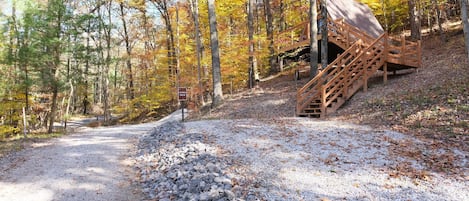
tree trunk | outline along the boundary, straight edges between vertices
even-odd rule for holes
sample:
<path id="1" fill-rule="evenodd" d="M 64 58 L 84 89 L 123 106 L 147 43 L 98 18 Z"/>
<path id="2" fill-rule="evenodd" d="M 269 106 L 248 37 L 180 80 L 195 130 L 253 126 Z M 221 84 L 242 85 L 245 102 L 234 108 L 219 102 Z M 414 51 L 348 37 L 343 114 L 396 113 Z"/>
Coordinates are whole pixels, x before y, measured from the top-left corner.
<path id="1" fill-rule="evenodd" d="M 64 7 L 63 3 L 59 1 L 60 2 L 49 2 L 48 7 L 48 12 L 52 12 L 53 17 L 51 17 L 55 20 L 55 26 L 50 26 L 50 37 L 58 41 L 52 42 L 48 48 L 50 52 L 49 52 L 53 57 L 50 63 L 50 71 L 48 72 L 50 77 L 50 86 L 52 89 L 53 94 L 52 99 L 51 110 L 50 114 L 49 123 L 48 133 L 53 133 L 53 126 L 55 118 L 57 111 L 57 102 L 59 86 L 58 85 L 59 83 L 57 79 L 58 75 L 57 75 L 60 65 L 61 50 L 61 46 L 60 41 L 61 37 L 62 29 L 62 19 L 65 9 L 59 9 Z M 60 8 L 56 10 L 55 6 L 52 6 L 53 3 L 58 3 Z M 53 22 L 49 24 L 54 24 Z"/>
<path id="2" fill-rule="evenodd" d="M 177 2 L 176 4 L 176 46 L 175 50 L 176 64 L 176 87 L 180 87 L 180 43 L 179 39 L 180 37 L 179 22 L 180 24 L 179 17 L 179 6 Z"/>
<path id="3" fill-rule="evenodd" d="M 468 60 L 469 58 L 469 21 L 468 17 L 467 8 L 468 0 L 461 0 L 461 18 L 463 22 L 464 37 L 465 39 L 466 51 L 468 55 Z"/>
<path id="4" fill-rule="evenodd" d="M 193 17 L 195 28 L 196 47 L 197 61 L 197 73 L 199 92 L 199 100 L 202 105 L 204 105 L 203 90 L 203 86 L 202 79 L 201 70 L 202 48 L 201 37 L 199 21 L 198 0 L 191 0 L 190 4 L 192 7 Z"/>
<path id="5" fill-rule="evenodd" d="M 53 127 L 55 119 L 57 108 L 57 104 L 58 88 L 57 83 L 54 83 L 53 90 L 53 95 L 52 100 L 51 111 L 49 120 L 48 131 L 49 134 L 53 132 Z"/>
<path id="6" fill-rule="evenodd" d="M 326 68 L 328 64 L 328 34 L 327 15 L 328 17 L 327 9 L 327 5 L 326 0 L 321 0 L 321 28 L 321 59 L 322 69 Z"/>
<path id="7" fill-rule="evenodd" d="M 279 71 L 279 70 L 276 65 L 276 61 L 274 45 L 273 30 L 273 18 L 272 11 L 270 3 L 270 0 L 264 0 L 265 7 L 266 23 L 266 27 L 267 37 L 269 44 L 268 49 L 269 47 L 269 57 L 270 73 L 273 74 Z"/>
<path id="8" fill-rule="evenodd" d="M 255 70 L 254 65 L 255 67 L 255 59 L 254 54 L 255 49 L 254 40 L 254 19 L 253 14 L 254 0 L 249 0 L 248 3 L 248 7 L 247 9 L 248 13 L 247 18 L 248 16 L 248 27 L 249 47 L 249 74 L 248 72 L 249 78 L 248 77 L 249 83 L 249 88 L 253 88 L 255 84 L 255 77 L 254 79 Z"/>
<path id="9" fill-rule="evenodd" d="M 111 28 L 105 26 L 106 34 L 106 63 L 103 74 L 104 74 L 103 78 L 103 89 L 104 109 L 103 107 L 104 113 L 104 122 L 107 123 L 109 122 L 111 114 L 110 115 L 109 106 L 109 71 L 111 63 Z M 107 10 L 108 18 L 108 26 L 112 25 L 112 17 L 111 13 L 112 9 L 112 0 L 110 0 L 109 3 Z"/>
<path id="10" fill-rule="evenodd" d="M 310 79 L 312 79 L 316 76 L 318 67 L 318 47 L 317 32 L 318 34 L 317 25 L 317 5 L 316 0 L 309 0 L 310 5 L 309 10 L 309 16 L 310 36 Z"/>
<path id="11" fill-rule="evenodd" d="M 382 9 L 384 21 L 384 28 L 386 32 L 389 32 L 389 25 L 387 17 L 387 5 L 385 0 L 380 0 L 381 2 Z"/>
<path id="12" fill-rule="evenodd" d="M 285 4 L 283 0 L 280 0 L 280 7 L 279 5 L 280 12 L 280 16 L 279 25 L 280 31 L 284 31 L 286 28 L 285 11 Z"/>
<path id="13" fill-rule="evenodd" d="M 214 0 L 208 0 L 209 23 L 210 25 L 210 35 L 212 60 L 213 92 L 213 96 L 212 107 L 215 107 L 221 104 L 223 100 L 222 82 L 221 77 L 220 56 L 219 51 L 219 47 L 218 36 L 216 16 L 215 9 Z"/>
<path id="14" fill-rule="evenodd" d="M 89 76 L 90 60 L 91 60 L 90 55 L 90 47 L 91 21 L 92 20 L 88 19 L 87 31 L 86 46 L 86 51 L 85 66 L 85 70 L 84 74 L 85 78 L 84 77 L 85 82 L 85 86 L 83 104 L 83 115 L 85 115 L 90 111 L 86 110 L 88 109 L 89 102 L 88 97 L 89 80 Z"/>
<path id="15" fill-rule="evenodd" d="M 151 2 L 153 3 L 162 17 L 165 24 L 167 35 L 166 43 L 167 43 L 168 66 L 169 74 L 169 79 L 172 80 L 174 75 L 176 71 L 173 69 L 176 62 L 175 59 L 175 48 L 174 35 L 172 27 L 171 17 L 169 12 L 167 0 L 152 0 Z"/>
<path id="16" fill-rule="evenodd" d="M 440 38 L 442 42 L 446 42 L 446 38 L 442 27 L 441 16 L 441 11 L 437 0 L 432 0 L 437 14 L 436 19 L 439 29 Z"/>
<path id="17" fill-rule="evenodd" d="M 128 82 L 127 89 L 128 87 L 127 93 L 130 100 L 135 98 L 134 89 L 133 77 L 131 59 L 132 52 L 132 48 L 130 42 L 130 38 L 129 38 L 127 26 L 125 18 L 124 8 L 124 4 L 120 3 L 121 20 L 122 20 L 124 32 L 124 40 L 126 48 L 127 56 L 126 61 L 127 71 L 128 69 L 127 76 Z"/>
<path id="18" fill-rule="evenodd" d="M 419 10 L 415 2 L 417 0 L 410 0 L 408 1 L 409 13 L 410 21 L 411 35 L 411 39 L 416 40 L 420 40 L 421 38 L 421 26 L 420 21 Z"/>

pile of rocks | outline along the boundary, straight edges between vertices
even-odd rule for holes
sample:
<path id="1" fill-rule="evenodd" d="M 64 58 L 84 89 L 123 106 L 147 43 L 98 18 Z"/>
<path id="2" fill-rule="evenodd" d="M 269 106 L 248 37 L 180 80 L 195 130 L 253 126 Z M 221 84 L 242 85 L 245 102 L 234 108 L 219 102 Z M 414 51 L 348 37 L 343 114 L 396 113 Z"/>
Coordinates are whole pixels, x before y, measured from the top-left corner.
<path id="1" fill-rule="evenodd" d="M 144 192 L 152 200 L 235 200 L 236 195 L 233 192 L 233 176 L 225 171 L 231 162 L 228 159 L 217 157 L 217 148 L 205 143 L 207 138 L 203 134 L 197 133 L 185 133 L 182 125 L 177 122 L 167 122 L 157 128 L 148 135 L 141 137 L 139 144 L 139 150 L 137 154 L 135 165 L 138 171 Z"/>

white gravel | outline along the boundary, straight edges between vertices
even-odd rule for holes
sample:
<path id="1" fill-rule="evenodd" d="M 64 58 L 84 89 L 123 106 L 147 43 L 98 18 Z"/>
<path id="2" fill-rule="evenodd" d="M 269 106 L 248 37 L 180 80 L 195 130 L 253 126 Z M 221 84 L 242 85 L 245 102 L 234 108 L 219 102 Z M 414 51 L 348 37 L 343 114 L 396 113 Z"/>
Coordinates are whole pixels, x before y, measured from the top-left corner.
<path id="1" fill-rule="evenodd" d="M 425 143 L 404 134 L 334 121 L 321 121 L 303 118 L 282 118 L 258 120 L 250 119 L 179 122 L 180 111 L 160 121 L 139 125 L 92 129 L 82 129 L 76 134 L 53 140 L 46 144 L 38 144 L 36 148 L 24 150 L 0 160 L 0 201 L 20 201 L 85 200 L 89 201 L 122 200 L 423 200 L 453 200 L 462 201 L 469 200 L 469 184 L 468 153 L 458 149 L 450 150 L 456 167 L 460 167 L 461 172 L 457 175 L 431 171 L 420 161 L 393 153 L 391 149 L 395 143 L 413 142 L 426 153 Z M 428 171 L 420 178 L 394 174 L 402 164 L 408 164 L 417 171 Z M 135 185 L 132 181 L 137 174 L 141 184 Z M 138 136 L 138 151 L 133 153 Z M 449 156 L 448 150 L 437 150 Z"/>
<path id="2" fill-rule="evenodd" d="M 469 200 L 468 152 L 453 149 L 456 167 L 463 167 L 459 176 L 430 171 L 419 161 L 390 153 L 390 143 L 411 141 L 420 144 L 424 143 L 415 138 L 396 132 L 381 130 L 374 130 L 368 127 L 333 121 L 321 121 L 303 118 L 283 118 L 279 119 L 257 120 L 252 119 L 195 121 L 179 124 L 177 130 L 171 130 L 173 136 L 177 136 L 173 142 L 192 139 L 194 135 L 204 136 L 193 142 L 217 151 L 204 152 L 220 162 L 222 169 L 221 173 L 231 180 L 229 189 L 235 194 L 236 200 L 423 200 L 453 200 L 458 201 Z M 138 156 L 139 168 L 145 170 L 144 177 L 158 179 L 154 180 L 145 180 L 146 184 L 157 181 L 166 174 L 175 174 L 150 167 L 157 166 L 160 161 L 151 158 L 169 158 L 184 154 L 175 149 L 172 153 L 165 149 L 166 145 L 162 144 L 144 151 L 145 155 Z M 426 175 L 419 178 L 393 174 L 398 166 L 409 163 L 414 170 L 425 172 Z M 164 129 L 160 130 L 158 136 L 154 135 L 152 139 L 141 138 L 147 143 L 164 141 Z M 163 190 L 155 183 L 153 191 L 146 189 L 152 194 L 160 194 Z M 166 177 L 165 181 L 177 181 L 183 178 Z M 191 195 L 183 198 L 195 200 L 203 198 Z M 190 173 L 191 177 L 202 173 L 197 169 Z M 177 182 L 173 182 L 174 187 L 169 184 L 163 188 L 177 188 Z M 225 201 L 234 199 L 221 196 Z M 176 167 L 181 164 L 172 164 Z"/>
<path id="3" fill-rule="evenodd" d="M 36 144 L 35 148 L 26 149 L 0 160 L 0 201 L 76 201 L 80 200 L 93 201 L 108 201 L 141 200 L 141 193 L 130 180 L 135 179 L 129 158 L 135 146 L 137 136 L 147 133 L 157 125 L 153 124 L 99 128 L 95 129 L 87 128 L 81 129 L 75 134 L 52 140 L 44 144 Z"/>

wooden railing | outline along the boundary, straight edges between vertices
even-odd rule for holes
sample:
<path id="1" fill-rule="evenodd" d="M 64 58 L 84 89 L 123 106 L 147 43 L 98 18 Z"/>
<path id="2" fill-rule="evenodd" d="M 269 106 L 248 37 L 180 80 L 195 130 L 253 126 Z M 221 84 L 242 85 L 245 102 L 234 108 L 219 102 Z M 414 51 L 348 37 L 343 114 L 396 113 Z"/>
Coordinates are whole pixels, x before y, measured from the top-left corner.
<path id="1" fill-rule="evenodd" d="M 313 99 L 317 98 L 321 91 L 321 87 L 330 80 L 336 75 L 355 58 L 357 57 L 363 47 L 360 41 L 353 45 L 349 48 L 342 54 L 324 69 L 323 69 L 310 81 L 306 84 L 300 89 L 298 90 L 297 95 L 297 113 L 301 113 L 301 112 Z"/>
<path id="2" fill-rule="evenodd" d="M 363 46 L 363 42 L 360 40 L 355 43 L 341 55 L 331 64 L 317 75 L 314 79 L 309 82 L 297 92 L 297 114 L 302 114 L 303 110 L 314 100 L 319 100 L 320 106 L 321 116 L 334 111 L 347 99 L 351 97 L 359 88 L 366 84 L 368 77 L 382 66 L 384 63 L 385 58 L 384 51 L 387 40 L 387 35 L 384 34 L 374 41 L 367 47 Z M 337 103 L 334 107 L 330 107 L 333 103 Z M 342 101 L 337 100 L 341 98 Z"/>
<path id="3" fill-rule="evenodd" d="M 387 52 L 387 62 L 409 66 L 418 67 L 422 67 L 421 60 L 422 60 L 421 43 L 420 41 L 414 42 L 406 40 L 402 35 L 400 38 L 390 37 Z"/>
<path id="4" fill-rule="evenodd" d="M 355 27 L 349 24 L 343 19 L 332 20 L 328 17 L 328 40 L 345 50 L 357 41 L 361 39 L 364 44 L 370 44 L 377 38 L 375 38 Z M 400 38 L 390 38 L 389 42 L 390 42 L 387 54 L 388 62 L 403 65 L 414 67 L 421 67 L 421 59 L 422 55 L 421 50 L 421 45 L 420 41 L 414 42 L 406 40 L 404 36 Z M 277 46 L 277 50 L 279 53 L 309 45 L 310 35 L 309 21 L 305 21 L 278 34 L 276 41 Z"/>
<path id="5" fill-rule="evenodd" d="M 309 31 L 310 31 L 309 27 L 309 23 L 308 21 L 304 21 L 304 22 L 285 30 L 277 35 L 276 43 L 277 45 L 277 51 L 280 52 L 284 52 L 293 49 L 295 49 L 301 46 L 305 46 L 309 44 Z"/>
<path id="6" fill-rule="evenodd" d="M 416 42 L 406 41 L 405 38 L 397 39 L 388 37 L 386 33 L 379 36 L 377 39 L 371 36 L 341 19 L 333 21 L 328 18 L 328 40 L 346 50 L 342 54 L 337 57 L 333 62 L 323 69 L 311 80 L 297 92 L 297 97 L 296 113 L 300 116 L 311 116 L 322 117 L 336 110 L 360 88 L 367 89 L 367 81 L 369 77 L 382 67 L 386 72 L 385 63 L 388 62 L 413 67 L 421 67 L 421 46 L 420 42 Z M 305 46 L 309 45 L 309 37 L 310 31 L 308 22 L 304 22 L 279 34 L 276 44 L 279 52 L 283 52 Z"/>
<path id="7" fill-rule="evenodd" d="M 330 20 L 328 24 L 329 36 L 330 34 L 329 39 L 334 39 L 329 41 L 333 42 L 340 47 L 345 49 L 349 47 L 350 45 L 359 40 L 362 40 L 364 44 L 371 44 L 375 39 L 375 38 L 371 36 L 357 28 L 349 24 L 343 19 L 338 19 L 334 21 Z M 335 42 L 334 40 L 337 40 L 342 41 L 340 42 Z M 331 38 L 331 36 L 339 36 L 337 37 L 333 37 Z M 345 45 L 345 47 L 342 46 Z"/>

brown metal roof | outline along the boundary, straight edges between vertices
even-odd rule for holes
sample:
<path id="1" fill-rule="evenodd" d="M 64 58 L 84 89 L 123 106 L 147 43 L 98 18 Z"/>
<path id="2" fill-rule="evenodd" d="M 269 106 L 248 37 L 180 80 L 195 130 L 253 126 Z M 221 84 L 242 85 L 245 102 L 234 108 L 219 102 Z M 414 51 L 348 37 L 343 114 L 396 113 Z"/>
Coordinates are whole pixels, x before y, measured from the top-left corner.
<path id="1" fill-rule="evenodd" d="M 334 20 L 343 18 L 348 23 L 354 26 L 367 33 L 371 36 L 378 38 L 384 31 L 382 27 L 368 6 L 362 3 L 360 3 L 354 0 L 332 0 L 327 2 L 327 6 L 330 17 Z"/>

